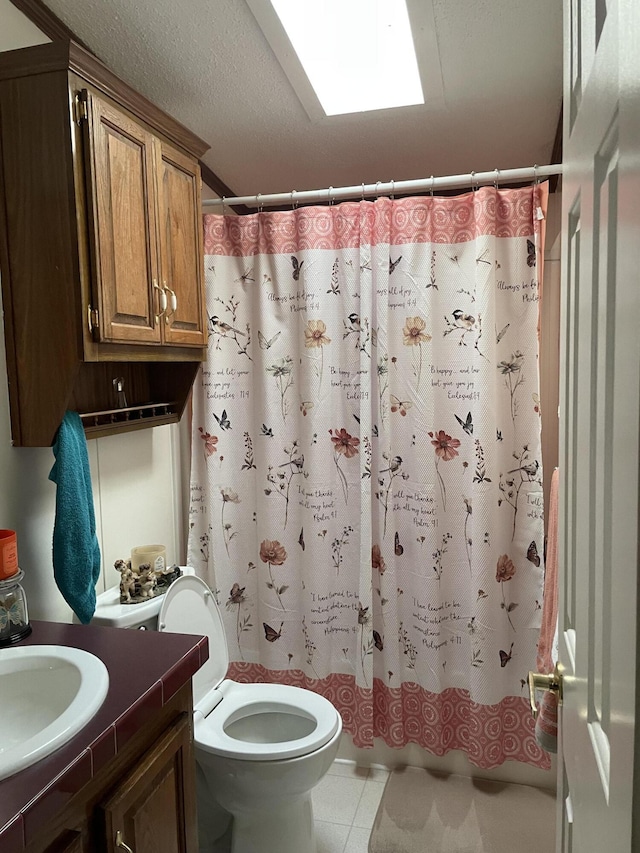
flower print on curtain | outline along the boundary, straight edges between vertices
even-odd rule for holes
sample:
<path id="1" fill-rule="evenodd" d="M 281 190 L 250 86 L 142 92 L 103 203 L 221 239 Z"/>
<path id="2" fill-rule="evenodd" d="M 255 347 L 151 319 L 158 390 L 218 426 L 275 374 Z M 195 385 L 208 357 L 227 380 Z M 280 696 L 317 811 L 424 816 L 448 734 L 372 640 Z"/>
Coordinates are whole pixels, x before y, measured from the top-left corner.
<path id="1" fill-rule="evenodd" d="M 525 689 L 528 670 L 535 667 L 541 596 L 543 535 L 537 332 L 539 292 L 535 251 L 541 252 L 537 207 L 545 208 L 546 186 L 514 190 L 487 188 L 449 198 L 385 199 L 244 216 L 204 216 L 210 355 L 195 386 L 189 561 L 212 587 L 222 608 L 231 659 L 230 678 L 295 683 L 326 695 L 337 706 L 357 746 L 368 746 L 377 736 L 393 747 L 414 741 L 435 754 L 462 749 L 473 763 L 488 769 L 510 758 L 546 767 L 549 759 L 536 744 Z"/>

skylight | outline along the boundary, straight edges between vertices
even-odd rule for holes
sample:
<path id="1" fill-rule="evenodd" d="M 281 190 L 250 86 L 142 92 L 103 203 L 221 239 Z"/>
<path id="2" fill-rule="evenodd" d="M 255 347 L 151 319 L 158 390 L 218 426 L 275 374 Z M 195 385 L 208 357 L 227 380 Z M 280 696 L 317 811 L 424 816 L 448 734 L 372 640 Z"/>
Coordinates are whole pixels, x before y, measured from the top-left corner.
<path id="1" fill-rule="evenodd" d="M 327 116 L 418 104 L 423 104 L 424 100 L 407 8 L 405 0 L 314 0 L 313 4 L 301 0 L 270 0 Z"/>

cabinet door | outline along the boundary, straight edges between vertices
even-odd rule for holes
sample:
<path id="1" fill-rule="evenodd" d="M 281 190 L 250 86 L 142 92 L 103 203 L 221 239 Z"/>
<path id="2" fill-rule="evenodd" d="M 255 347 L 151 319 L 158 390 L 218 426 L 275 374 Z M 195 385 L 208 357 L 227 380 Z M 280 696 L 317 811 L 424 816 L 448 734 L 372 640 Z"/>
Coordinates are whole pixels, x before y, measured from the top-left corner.
<path id="1" fill-rule="evenodd" d="M 204 296 L 203 267 L 204 263 L 200 193 L 200 172 L 198 163 L 164 142 L 156 140 L 156 152 L 158 183 L 158 207 L 161 268 L 160 284 L 167 298 L 167 307 L 163 320 L 164 342 L 179 345 L 205 346 L 207 341 Z"/>
<path id="2" fill-rule="evenodd" d="M 65 846 L 58 853 L 84 853 L 85 849 L 81 836 L 77 835 L 76 836 L 64 842 Z"/>
<path id="3" fill-rule="evenodd" d="M 76 831 L 72 831 L 57 839 L 47 847 L 45 853 L 86 853 L 90 849 L 85 842 L 87 841 L 87 832 Z"/>
<path id="4" fill-rule="evenodd" d="M 163 735 L 158 742 L 141 760 L 121 783 L 102 807 L 106 836 L 106 850 L 110 853 L 121 853 L 129 848 L 137 853 L 197 853 L 197 835 L 195 801 L 195 770 L 188 715 L 184 713 Z"/>
<path id="5" fill-rule="evenodd" d="M 99 310 L 99 337 L 101 341 L 122 342 L 159 342 L 161 338 L 161 322 L 158 316 L 164 296 L 158 288 L 158 275 L 153 138 L 146 130 L 112 105 L 93 93 L 84 93 L 87 103 L 86 133 L 88 214 L 94 281 L 93 307 Z"/>

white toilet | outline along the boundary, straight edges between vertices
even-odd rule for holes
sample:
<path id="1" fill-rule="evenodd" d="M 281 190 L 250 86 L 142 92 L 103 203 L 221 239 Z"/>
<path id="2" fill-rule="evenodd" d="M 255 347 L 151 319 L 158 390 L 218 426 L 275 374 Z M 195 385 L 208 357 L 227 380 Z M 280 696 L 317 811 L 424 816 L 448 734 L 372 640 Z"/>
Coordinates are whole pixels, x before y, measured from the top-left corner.
<path id="1" fill-rule="evenodd" d="M 209 641 L 209 659 L 193 678 L 194 717 L 194 741 L 197 764 L 200 853 L 226 849 L 217 840 L 222 836 L 232 814 L 231 853 L 312 853 L 316 852 L 311 797 L 311 790 L 326 774 L 337 753 L 342 727 L 341 717 L 333 705 L 322 696 L 301 688 L 275 684 L 241 684 L 225 679 L 229 658 L 221 616 L 213 595 L 205 582 L 193 575 L 184 575 L 172 584 L 161 600 L 158 627 L 160 631 L 206 635 Z M 98 601 L 95 621 L 105 624 Z M 129 611 L 138 607 L 122 605 Z"/>

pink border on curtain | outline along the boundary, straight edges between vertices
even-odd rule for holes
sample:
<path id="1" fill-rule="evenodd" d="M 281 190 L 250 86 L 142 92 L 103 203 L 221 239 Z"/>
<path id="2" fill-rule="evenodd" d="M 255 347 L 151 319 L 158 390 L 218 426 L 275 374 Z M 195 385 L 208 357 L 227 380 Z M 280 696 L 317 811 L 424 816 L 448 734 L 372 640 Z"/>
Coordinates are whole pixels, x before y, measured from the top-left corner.
<path id="1" fill-rule="evenodd" d="M 334 673 L 321 680 L 310 679 L 300 670 L 269 670 L 259 664 L 235 662 L 230 664 L 227 677 L 241 683 L 272 682 L 306 688 L 324 696 L 332 702 L 342 715 L 344 730 L 351 734 L 356 747 L 364 748 L 373 746 L 373 737 L 379 737 L 390 747 L 399 748 L 414 742 L 434 755 L 442 756 L 455 748 L 464 751 L 472 764 L 485 769 L 497 767 L 507 760 L 519 761 L 549 770 L 551 757 L 535 742 L 535 726 L 528 699 L 511 696 L 492 706 L 481 705 L 471 701 L 466 690 L 451 688 L 436 695 L 411 682 L 393 689 L 374 678 L 373 699 L 373 720 L 371 716 L 372 690 L 358 687 L 352 675 Z"/>
<path id="2" fill-rule="evenodd" d="M 533 235 L 533 202 L 537 187 L 523 197 L 523 190 L 497 190 L 491 186 L 450 198 L 409 198 L 397 200 L 381 198 L 369 204 L 368 216 L 372 244 L 389 242 L 393 245 L 412 243 L 456 243 L 470 241 L 481 235 L 494 235 L 498 237 L 519 237 Z M 317 206 L 297 209 L 294 217 L 290 211 L 230 217 L 209 214 L 204 217 L 204 250 L 208 255 L 246 256 L 248 248 L 255 254 L 288 254 L 307 249 L 341 249 L 360 246 L 362 230 L 361 202 L 346 202 L 335 206 Z M 432 211 L 437 200 L 437 212 Z"/>

